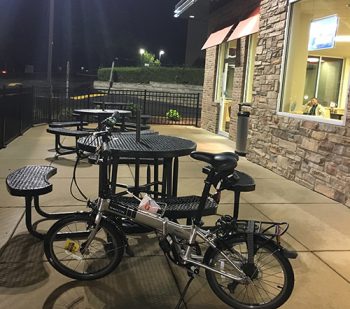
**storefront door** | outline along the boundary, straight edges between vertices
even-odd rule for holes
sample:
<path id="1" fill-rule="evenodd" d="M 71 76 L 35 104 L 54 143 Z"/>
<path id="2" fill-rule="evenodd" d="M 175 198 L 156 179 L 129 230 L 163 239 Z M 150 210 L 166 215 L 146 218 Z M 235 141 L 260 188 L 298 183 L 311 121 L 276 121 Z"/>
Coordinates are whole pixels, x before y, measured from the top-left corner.
<path id="1" fill-rule="evenodd" d="M 219 134 L 227 136 L 229 135 L 230 118 L 231 112 L 231 108 L 233 101 L 232 102 L 233 81 L 235 66 L 231 59 L 227 59 L 224 65 L 224 69 L 222 81 L 222 90 L 221 94 L 222 94 L 220 101 L 220 106 L 219 129 Z"/>

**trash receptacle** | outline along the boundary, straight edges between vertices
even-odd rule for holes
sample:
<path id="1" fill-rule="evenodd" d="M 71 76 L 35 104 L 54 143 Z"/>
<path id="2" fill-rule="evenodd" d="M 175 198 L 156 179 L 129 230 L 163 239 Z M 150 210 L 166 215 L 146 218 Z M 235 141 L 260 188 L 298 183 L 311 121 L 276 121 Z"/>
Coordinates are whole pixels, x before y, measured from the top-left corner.
<path id="1" fill-rule="evenodd" d="M 238 117 L 237 122 L 237 129 L 236 144 L 236 148 L 235 153 L 239 155 L 240 156 L 246 156 L 247 152 L 246 151 L 247 144 L 248 130 L 250 111 L 244 110 L 241 108 L 246 107 L 251 107 L 251 104 L 247 103 L 239 103 L 239 110 L 237 114 Z"/>

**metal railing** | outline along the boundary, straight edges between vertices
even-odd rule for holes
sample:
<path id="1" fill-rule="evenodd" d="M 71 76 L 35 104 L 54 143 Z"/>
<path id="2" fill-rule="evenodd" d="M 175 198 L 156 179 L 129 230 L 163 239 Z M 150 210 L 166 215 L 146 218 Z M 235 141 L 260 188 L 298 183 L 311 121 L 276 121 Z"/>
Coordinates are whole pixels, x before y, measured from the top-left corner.
<path id="1" fill-rule="evenodd" d="M 27 129 L 31 127 L 33 123 L 33 109 L 34 105 L 33 88 L 22 88 L 24 87 L 9 88 L 0 88 L 0 148 L 4 147 L 15 138 L 24 133 Z"/>
<path id="2" fill-rule="evenodd" d="M 88 94 L 78 96 L 67 93 L 65 89 L 55 89 L 51 97 L 47 88 L 35 88 L 34 123 L 42 123 L 54 121 L 68 121 L 74 119 L 73 113 L 75 109 L 84 108 L 92 108 L 104 104 L 109 107 L 108 103 L 122 103 L 115 109 L 129 109 L 135 111 L 139 107 L 142 114 L 146 114 L 151 116 L 150 121 L 151 124 L 174 124 L 200 126 L 200 93 L 179 93 L 139 90 L 112 90 L 108 92 L 106 89 L 96 89 L 85 92 Z M 179 115 L 179 119 L 175 121 L 166 116 L 169 110 L 176 110 Z"/>
<path id="3" fill-rule="evenodd" d="M 63 88 L 59 89 L 54 89 L 52 93 L 49 88 L 35 88 L 17 87 L 15 88 L 0 88 L 0 148 L 4 147 L 11 141 L 23 133 L 34 124 L 47 123 L 54 121 L 65 121 L 76 120 L 73 114 L 75 109 L 88 108 L 92 108 L 98 105 L 105 104 L 107 108 L 109 103 L 123 103 L 115 109 L 129 109 L 133 111 L 139 108 L 142 114 L 151 115 L 149 124 L 174 124 L 200 126 L 200 93 L 176 93 L 140 90 L 112 90 L 108 93 L 107 89 L 95 89 L 86 91 L 84 95 L 76 95 L 76 92 L 70 92 Z M 173 109 L 178 112 L 179 117 L 176 121 L 168 117 L 166 113 Z M 87 119 L 91 122 L 95 119 Z"/>

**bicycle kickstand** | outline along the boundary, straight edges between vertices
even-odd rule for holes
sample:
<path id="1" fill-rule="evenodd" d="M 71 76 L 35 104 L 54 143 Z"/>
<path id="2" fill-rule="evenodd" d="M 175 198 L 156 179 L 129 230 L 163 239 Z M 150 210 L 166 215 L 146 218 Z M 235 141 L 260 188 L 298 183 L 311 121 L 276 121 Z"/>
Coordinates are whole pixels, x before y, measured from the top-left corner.
<path id="1" fill-rule="evenodd" d="M 191 283 L 195 277 L 195 274 L 193 273 L 188 273 L 188 274 L 190 277 L 187 283 L 180 296 L 180 298 L 175 308 L 176 309 L 180 309 L 180 307 L 183 301 L 186 307 L 186 304 L 184 298 L 186 294 Z"/>

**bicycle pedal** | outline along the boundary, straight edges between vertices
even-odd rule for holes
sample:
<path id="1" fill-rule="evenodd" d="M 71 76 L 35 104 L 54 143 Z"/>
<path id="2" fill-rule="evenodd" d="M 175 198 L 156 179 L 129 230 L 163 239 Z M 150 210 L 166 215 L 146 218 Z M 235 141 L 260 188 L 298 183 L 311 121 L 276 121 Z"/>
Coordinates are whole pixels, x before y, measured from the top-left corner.
<path id="1" fill-rule="evenodd" d="M 190 278 L 194 278 L 197 274 L 198 276 L 200 269 L 199 271 L 199 267 L 193 266 L 192 266 L 187 270 L 187 274 Z"/>

